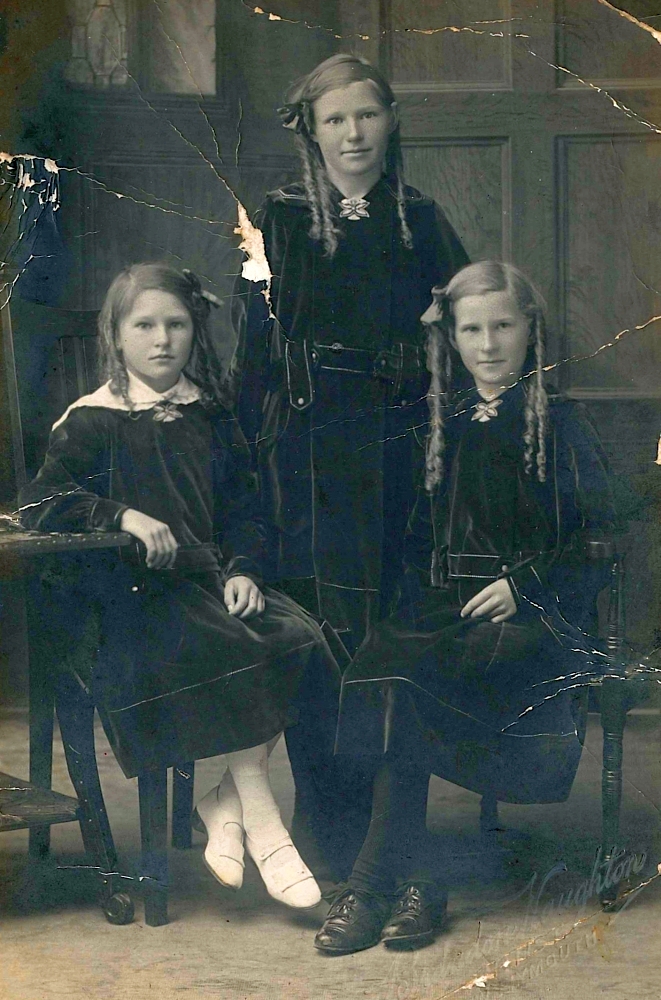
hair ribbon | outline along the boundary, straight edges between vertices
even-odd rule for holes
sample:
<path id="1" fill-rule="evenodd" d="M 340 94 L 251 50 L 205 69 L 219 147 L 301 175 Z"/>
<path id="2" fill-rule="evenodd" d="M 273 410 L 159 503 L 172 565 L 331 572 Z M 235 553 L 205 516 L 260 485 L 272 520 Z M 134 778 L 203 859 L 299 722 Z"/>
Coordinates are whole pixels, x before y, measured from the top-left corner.
<path id="1" fill-rule="evenodd" d="M 451 325 L 452 320 L 451 309 L 451 300 L 446 287 L 435 286 L 432 290 L 432 303 L 423 316 L 422 322 L 426 325 L 441 325 L 446 326 Z"/>
<path id="2" fill-rule="evenodd" d="M 191 287 L 191 296 L 194 306 L 208 312 L 211 305 L 217 308 L 222 305 L 221 300 L 212 293 L 202 289 L 201 283 L 196 274 L 189 269 L 183 268 L 182 272 Z"/>
<path id="3" fill-rule="evenodd" d="M 283 127 L 294 131 L 299 134 L 308 130 L 308 120 L 309 102 L 303 101 L 299 101 L 283 105 L 277 109 L 277 113 L 280 118 Z"/>

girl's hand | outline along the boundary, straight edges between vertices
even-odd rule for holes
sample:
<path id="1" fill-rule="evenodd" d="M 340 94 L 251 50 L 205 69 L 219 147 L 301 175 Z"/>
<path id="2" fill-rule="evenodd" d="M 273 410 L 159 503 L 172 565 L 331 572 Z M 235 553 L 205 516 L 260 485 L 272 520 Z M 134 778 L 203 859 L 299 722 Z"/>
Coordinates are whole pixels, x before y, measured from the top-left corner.
<path id="1" fill-rule="evenodd" d="M 461 610 L 461 617 L 464 618 L 469 616 L 474 619 L 484 617 L 496 624 L 503 622 L 514 616 L 517 609 L 516 603 L 509 582 L 505 579 L 500 579 L 488 585 L 472 598 Z"/>
<path id="2" fill-rule="evenodd" d="M 265 610 L 265 599 L 259 588 L 250 578 L 243 576 L 234 576 L 226 582 L 224 590 L 224 601 L 229 614 L 244 619 L 260 614 Z"/>
<path id="3" fill-rule="evenodd" d="M 171 532 L 168 525 L 129 507 L 122 515 L 120 523 L 120 530 L 127 532 L 142 541 L 146 547 L 146 566 L 151 569 L 170 569 L 174 566 L 178 544 Z"/>

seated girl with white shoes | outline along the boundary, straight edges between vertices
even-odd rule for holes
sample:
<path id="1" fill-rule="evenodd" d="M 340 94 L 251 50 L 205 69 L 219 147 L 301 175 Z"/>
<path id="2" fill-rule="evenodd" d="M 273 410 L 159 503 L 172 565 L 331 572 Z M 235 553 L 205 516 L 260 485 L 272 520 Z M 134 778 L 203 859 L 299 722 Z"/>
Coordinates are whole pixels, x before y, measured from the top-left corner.
<path id="1" fill-rule="evenodd" d="M 224 811 L 214 807 L 215 792 L 201 801 L 197 810 L 210 835 L 204 861 L 221 884 L 238 889 L 243 879 L 244 842 L 273 898 L 293 908 L 314 907 L 321 899 L 319 887 L 285 829 L 269 783 L 267 745 L 298 718 L 299 687 L 306 671 L 325 673 L 337 687 L 338 667 L 318 626 L 293 600 L 261 585 L 267 538 L 245 439 L 225 404 L 225 386 L 207 327 L 211 301 L 194 275 L 163 263 L 146 263 L 123 270 L 110 286 L 99 320 L 102 386 L 74 403 L 53 427 L 44 466 L 19 497 L 24 526 L 44 531 L 127 531 L 143 544 L 129 559 L 119 550 L 91 565 L 80 585 L 80 601 L 93 601 L 99 614 L 100 643 L 88 683 L 117 758 L 127 778 L 153 768 L 224 754 L 231 777 L 231 794 L 224 798 Z"/>

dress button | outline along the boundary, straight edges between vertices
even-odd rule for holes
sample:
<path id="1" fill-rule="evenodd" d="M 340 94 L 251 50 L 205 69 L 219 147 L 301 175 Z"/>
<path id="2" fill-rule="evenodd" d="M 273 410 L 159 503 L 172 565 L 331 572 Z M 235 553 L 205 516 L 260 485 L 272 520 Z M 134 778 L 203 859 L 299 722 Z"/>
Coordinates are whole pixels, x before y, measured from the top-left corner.
<path id="1" fill-rule="evenodd" d="M 297 400 L 297 405 L 303 405 L 305 401 L 303 397 L 299 397 Z"/>
<path id="2" fill-rule="evenodd" d="M 387 363 L 387 359 L 383 358 L 380 361 L 381 368 L 382 367 L 386 367 Z"/>
<path id="3" fill-rule="evenodd" d="M 402 399 L 401 401 L 401 405 L 402 407 L 406 407 L 407 405 L 407 401 L 406 399 Z"/>

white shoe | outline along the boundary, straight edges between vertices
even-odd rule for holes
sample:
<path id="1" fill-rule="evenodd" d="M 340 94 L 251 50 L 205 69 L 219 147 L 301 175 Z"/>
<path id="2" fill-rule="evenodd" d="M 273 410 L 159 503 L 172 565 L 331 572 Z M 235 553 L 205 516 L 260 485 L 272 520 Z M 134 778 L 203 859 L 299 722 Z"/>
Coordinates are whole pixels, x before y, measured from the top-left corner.
<path id="1" fill-rule="evenodd" d="M 219 794 L 220 785 L 215 787 L 198 804 L 194 813 L 194 823 L 197 816 L 208 837 L 208 842 L 204 854 L 204 863 L 218 881 L 227 888 L 238 890 L 243 882 L 244 866 L 243 825 L 237 820 L 234 808 L 227 808 Z"/>
<path id="2" fill-rule="evenodd" d="M 302 860 L 291 839 L 288 835 L 276 842 L 268 845 L 261 845 L 257 843 L 246 834 L 246 845 L 249 853 L 258 869 L 270 896 L 280 902 L 290 907 L 302 909 L 314 908 L 321 902 L 321 892 L 311 872 Z"/>

